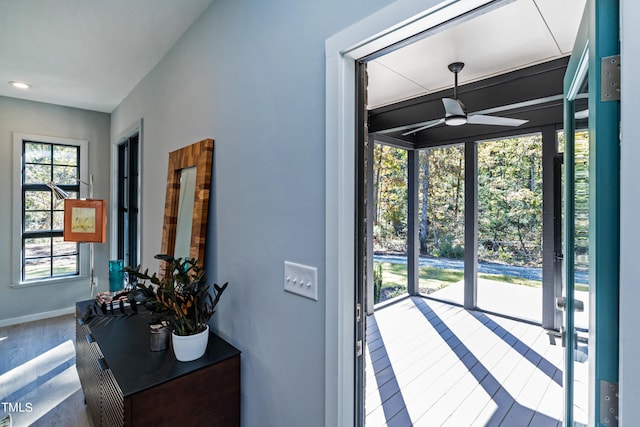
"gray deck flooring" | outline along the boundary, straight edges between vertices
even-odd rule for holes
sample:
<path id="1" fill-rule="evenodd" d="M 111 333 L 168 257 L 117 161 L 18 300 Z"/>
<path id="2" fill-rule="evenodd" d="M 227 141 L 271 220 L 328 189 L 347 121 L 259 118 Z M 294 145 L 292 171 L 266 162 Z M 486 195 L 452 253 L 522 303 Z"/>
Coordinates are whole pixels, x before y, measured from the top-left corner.
<path id="1" fill-rule="evenodd" d="M 539 327 L 526 323 L 473 311 L 419 297 L 412 297 L 381 309 L 367 318 L 366 377 L 366 427 L 397 426 L 483 426 L 524 427 L 561 426 L 563 406 L 562 372 L 563 348 L 559 345 L 551 345 L 546 331 Z M 577 379 L 586 384 L 587 367 L 585 363 L 577 367 Z M 584 421 L 586 414 L 585 402 L 579 402 L 576 421 Z M 577 390 L 578 399 L 582 399 L 582 391 Z"/>

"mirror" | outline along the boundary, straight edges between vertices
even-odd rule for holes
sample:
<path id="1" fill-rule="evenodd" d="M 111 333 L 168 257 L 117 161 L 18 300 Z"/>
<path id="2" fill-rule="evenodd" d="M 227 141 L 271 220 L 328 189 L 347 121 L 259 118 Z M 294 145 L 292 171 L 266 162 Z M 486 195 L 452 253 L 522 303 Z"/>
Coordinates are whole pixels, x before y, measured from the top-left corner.
<path id="1" fill-rule="evenodd" d="M 178 211 L 176 230 L 176 235 L 174 253 L 174 257 L 190 257 L 190 251 L 191 233 L 193 221 L 193 213 L 195 197 L 195 188 L 196 166 L 182 169 L 180 177 L 180 185 Z"/>
<path id="2" fill-rule="evenodd" d="M 161 254 L 167 254 L 177 257 L 186 257 L 195 258 L 203 262 L 205 254 L 206 231 L 213 156 L 214 140 L 206 139 L 169 153 L 169 159 L 161 250 Z"/>

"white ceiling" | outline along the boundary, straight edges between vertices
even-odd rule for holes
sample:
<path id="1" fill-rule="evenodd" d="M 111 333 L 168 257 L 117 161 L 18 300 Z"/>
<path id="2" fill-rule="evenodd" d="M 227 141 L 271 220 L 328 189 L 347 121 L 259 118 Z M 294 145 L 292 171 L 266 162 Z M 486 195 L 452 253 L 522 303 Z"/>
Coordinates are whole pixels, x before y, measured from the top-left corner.
<path id="1" fill-rule="evenodd" d="M 155 65 L 209 5 L 211 0 L 0 0 L 0 95 L 111 113 L 134 87 Z M 563 56 L 570 52 L 586 0 L 517 0 L 490 12 L 449 28 L 404 48 L 369 62 L 369 109 L 452 87 L 453 77 L 446 67 L 450 62 L 460 61 L 467 63 L 459 78 L 461 84 L 467 83 Z M 11 80 L 26 81 L 34 87 L 23 92 L 7 84 Z"/>
<path id="2" fill-rule="evenodd" d="M 137 84 L 158 62 L 209 5 L 213 0 L 0 0 L 0 95 L 111 113 Z M 20 91 L 7 83 L 14 80 L 28 82 L 33 86 L 29 91 Z"/>
<path id="3" fill-rule="evenodd" d="M 368 108 L 371 109 L 452 87 L 454 77 L 447 67 L 452 62 L 464 62 L 465 66 L 459 75 L 459 84 L 469 83 L 564 56 L 571 52 L 586 0 L 518 0 L 444 30 L 410 45 L 385 55 L 368 63 L 369 82 L 368 87 Z"/>

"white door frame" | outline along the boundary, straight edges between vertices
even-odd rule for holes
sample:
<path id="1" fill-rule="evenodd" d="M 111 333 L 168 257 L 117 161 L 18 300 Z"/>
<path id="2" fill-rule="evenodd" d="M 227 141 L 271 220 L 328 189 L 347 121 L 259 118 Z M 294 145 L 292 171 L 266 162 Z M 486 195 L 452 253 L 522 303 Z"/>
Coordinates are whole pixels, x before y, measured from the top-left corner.
<path id="1" fill-rule="evenodd" d="M 620 166 L 621 198 L 620 237 L 621 241 L 620 260 L 620 386 L 620 426 L 633 426 L 640 418 L 640 406 L 638 402 L 640 395 L 638 380 L 640 376 L 640 365 L 637 360 L 640 349 L 640 336 L 637 325 L 638 317 L 638 301 L 640 297 L 640 289 L 637 284 L 640 267 L 638 261 L 640 234 L 640 226 L 638 220 L 638 212 L 640 208 L 640 193 L 636 185 L 640 180 L 640 169 L 637 162 L 640 157 L 640 146 L 635 135 L 637 128 L 637 113 L 640 109 L 640 84 L 636 78 L 640 69 L 640 44 L 636 42 L 638 31 L 636 21 L 640 14 L 640 3 L 632 0 L 620 0 L 620 20 L 621 57 L 626 59 L 621 64 L 621 87 L 624 88 L 621 103 L 621 139 Z"/>
<path id="2" fill-rule="evenodd" d="M 325 159 L 326 212 L 325 262 L 326 266 L 325 357 L 325 426 L 345 426 L 353 424 L 355 412 L 355 345 L 354 341 L 355 309 L 354 305 L 355 291 L 355 166 L 356 118 L 355 91 L 356 87 L 355 64 L 356 60 L 491 2 L 491 0 L 399 0 L 326 40 L 325 46 L 326 60 L 326 128 Z"/>

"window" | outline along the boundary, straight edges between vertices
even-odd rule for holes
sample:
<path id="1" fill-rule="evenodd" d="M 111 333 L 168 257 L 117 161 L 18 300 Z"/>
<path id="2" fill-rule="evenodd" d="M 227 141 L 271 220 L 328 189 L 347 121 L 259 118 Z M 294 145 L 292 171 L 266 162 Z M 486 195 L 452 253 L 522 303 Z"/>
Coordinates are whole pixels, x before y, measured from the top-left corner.
<path id="1" fill-rule="evenodd" d="M 69 193 L 71 198 L 78 198 L 80 194 L 80 180 L 84 178 L 83 168 L 86 161 L 86 141 L 21 134 L 14 134 L 14 170 L 15 182 L 20 184 L 14 186 L 14 246 L 16 257 L 14 261 L 14 283 L 31 283 L 58 278 L 81 275 L 81 252 L 79 243 L 63 241 L 63 200 L 57 200 L 46 184 L 52 181 Z"/>
<path id="2" fill-rule="evenodd" d="M 124 261 L 125 266 L 137 267 L 138 263 L 138 248 L 139 186 L 139 132 L 121 141 L 117 148 L 117 240 L 117 258 Z"/>

